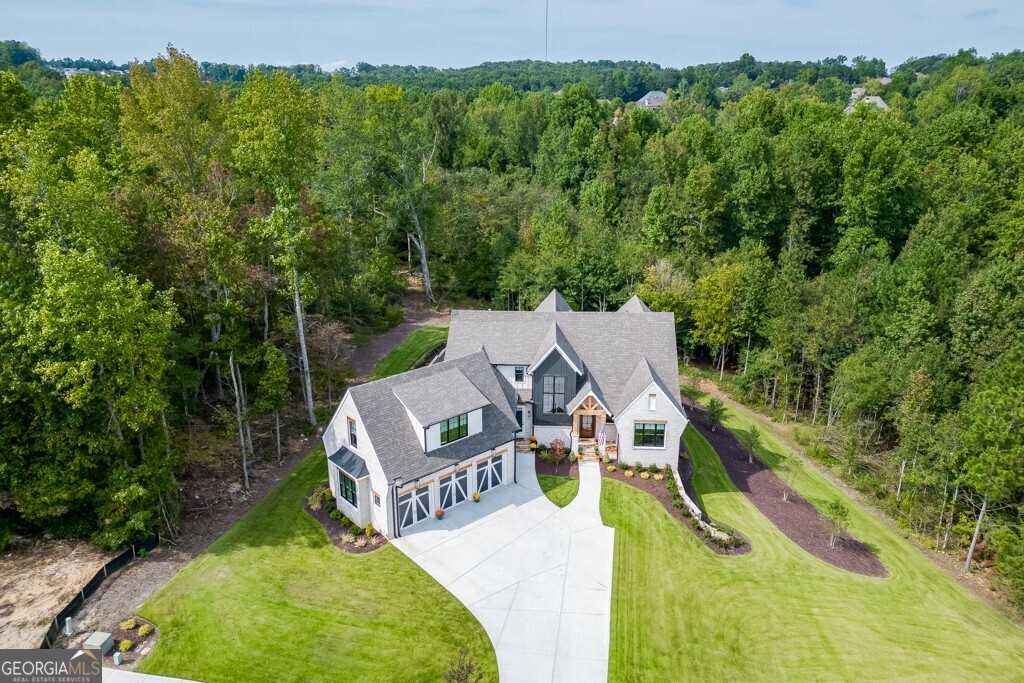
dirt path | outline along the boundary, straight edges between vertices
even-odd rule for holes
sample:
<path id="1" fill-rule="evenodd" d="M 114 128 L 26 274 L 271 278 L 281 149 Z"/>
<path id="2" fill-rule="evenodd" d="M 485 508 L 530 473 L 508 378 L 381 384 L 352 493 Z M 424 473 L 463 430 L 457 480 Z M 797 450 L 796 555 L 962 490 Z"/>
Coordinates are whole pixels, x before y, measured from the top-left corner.
<path id="1" fill-rule="evenodd" d="M 863 543 L 848 533 L 841 534 L 834 547 L 829 544 L 830 532 L 820 513 L 811 503 L 795 492 L 791 492 L 787 500 L 783 500 L 784 483 L 777 474 L 756 457 L 751 460 L 748 451 L 726 427 L 720 427 L 713 433 L 706 425 L 706 414 L 703 408 L 686 401 L 687 411 L 695 418 L 690 422 L 714 448 L 731 480 L 766 518 L 795 543 L 814 556 L 840 568 L 868 576 L 887 577 L 888 571 L 874 553 Z"/>
<path id="2" fill-rule="evenodd" d="M 425 305 L 422 291 L 411 289 L 405 300 L 405 322 L 382 334 L 374 336 L 369 342 L 355 348 L 351 354 L 348 363 L 354 372 L 356 382 L 365 382 L 376 363 L 405 340 L 410 333 L 422 327 L 435 325 L 448 326 L 450 321 L 450 311 L 437 312 Z"/>

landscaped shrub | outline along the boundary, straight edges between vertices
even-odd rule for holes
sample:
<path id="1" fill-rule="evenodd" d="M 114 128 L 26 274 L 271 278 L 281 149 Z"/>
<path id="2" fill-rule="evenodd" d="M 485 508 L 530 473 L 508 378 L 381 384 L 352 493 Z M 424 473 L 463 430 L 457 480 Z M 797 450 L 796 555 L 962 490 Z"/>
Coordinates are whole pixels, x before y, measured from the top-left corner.
<path id="1" fill-rule="evenodd" d="M 643 465 L 638 461 L 634 464 L 634 468 L 633 468 L 635 472 L 643 472 L 645 469 Z"/>
<path id="2" fill-rule="evenodd" d="M 658 465 L 654 464 L 652 464 L 647 468 L 650 473 L 655 474 L 659 473 L 660 469 Z"/>
<path id="3" fill-rule="evenodd" d="M 645 480 L 646 480 L 650 479 L 651 475 L 650 473 L 645 471 L 641 471 L 640 473 L 640 477 Z"/>
<path id="4" fill-rule="evenodd" d="M 607 467 L 607 471 L 610 472 L 615 472 L 617 469 L 615 465 L 608 465 Z"/>
<path id="5" fill-rule="evenodd" d="M 630 478 L 631 478 L 634 476 L 634 472 L 631 470 L 627 470 L 625 473 L 625 477 Z"/>
<path id="6" fill-rule="evenodd" d="M 372 538 L 376 535 L 376 531 L 372 521 L 365 526 L 365 532 L 366 536 Z"/>
<path id="7" fill-rule="evenodd" d="M 335 509 L 330 511 L 329 515 L 332 519 L 340 521 L 344 516 L 339 509 Z"/>
<path id="8" fill-rule="evenodd" d="M 130 631 L 136 629 L 137 623 L 134 618 L 130 618 L 119 623 L 120 630 L 126 631 Z"/>
<path id="9" fill-rule="evenodd" d="M 125 639 L 120 641 L 118 645 L 118 650 L 123 653 L 131 650 L 134 645 L 132 641 L 127 639 Z"/>
<path id="10" fill-rule="evenodd" d="M 342 543 L 354 543 L 356 539 L 354 535 L 350 533 L 346 533 L 341 536 Z"/>
<path id="11" fill-rule="evenodd" d="M 611 459 L 607 452 L 605 452 L 602 457 L 602 461 L 606 464 L 610 463 Z"/>
<path id="12" fill-rule="evenodd" d="M 554 438 L 551 443 L 549 449 L 550 456 L 554 459 L 554 462 L 561 462 L 566 456 L 567 451 L 565 442 L 559 438 Z"/>
<path id="13" fill-rule="evenodd" d="M 352 524 L 350 531 L 354 536 L 359 536 L 364 533 L 363 529 L 356 525 Z"/>
<path id="14" fill-rule="evenodd" d="M 344 528 L 348 528 L 352 526 L 352 521 L 345 516 L 343 514 L 340 520 L 341 526 Z"/>
<path id="15" fill-rule="evenodd" d="M 653 475 L 654 480 L 657 481 L 663 481 L 665 477 L 662 473 L 657 473 Z"/>
<path id="16" fill-rule="evenodd" d="M 324 510 L 329 514 L 331 514 L 338 509 L 335 504 L 332 500 L 328 500 L 324 505 Z"/>
<path id="17" fill-rule="evenodd" d="M 307 499 L 307 503 L 311 510 L 318 511 L 322 508 L 326 501 L 331 498 L 332 495 L 329 486 L 321 486 L 314 490 Z"/>
<path id="18" fill-rule="evenodd" d="M 678 509 L 682 509 L 684 506 L 684 504 L 681 498 L 675 498 L 673 501 L 673 506 Z"/>
<path id="19" fill-rule="evenodd" d="M 364 537 L 360 537 L 355 540 L 355 547 L 359 548 L 363 548 L 368 544 L 368 540 Z"/>
<path id="20" fill-rule="evenodd" d="M 153 631 L 153 627 L 148 624 L 144 624 L 139 627 L 138 631 L 138 635 L 143 638 L 149 635 Z"/>
<path id="21" fill-rule="evenodd" d="M 570 451 L 567 456 L 570 463 L 575 463 L 578 457 L 576 453 L 572 451 Z"/>

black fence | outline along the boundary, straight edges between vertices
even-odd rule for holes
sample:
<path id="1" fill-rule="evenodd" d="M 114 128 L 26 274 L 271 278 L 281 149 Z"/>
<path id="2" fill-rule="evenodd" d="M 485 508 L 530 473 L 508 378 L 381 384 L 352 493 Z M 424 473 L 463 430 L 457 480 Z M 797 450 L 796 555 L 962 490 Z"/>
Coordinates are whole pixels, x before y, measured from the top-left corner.
<path id="1" fill-rule="evenodd" d="M 66 618 L 74 616 L 84 604 L 86 600 L 101 586 L 105 579 L 137 558 L 139 554 L 148 552 L 156 547 L 159 541 L 157 535 L 151 534 L 145 541 L 133 545 L 127 550 L 105 564 L 96 574 L 75 596 L 69 603 L 54 616 L 38 649 L 49 649 L 53 647 L 63 628 Z"/>

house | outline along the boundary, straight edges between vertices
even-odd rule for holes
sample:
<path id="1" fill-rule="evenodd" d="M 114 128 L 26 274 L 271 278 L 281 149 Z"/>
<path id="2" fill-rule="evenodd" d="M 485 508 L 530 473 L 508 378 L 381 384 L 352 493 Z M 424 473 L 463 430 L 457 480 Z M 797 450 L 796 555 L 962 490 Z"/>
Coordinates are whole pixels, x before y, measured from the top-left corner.
<path id="1" fill-rule="evenodd" d="M 625 462 L 676 466 L 680 438 L 688 420 L 679 399 L 678 367 L 674 314 L 653 312 L 635 296 L 615 312 L 575 312 L 558 291 L 554 291 L 533 311 L 453 310 L 445 355 L 446 363 L 483 351 L 499 373 L 515 388 L 515 416 L 523 437 L 535 436 L 539 442 L 549 444 L 558 437 L 576 453 L 589 454 L 601 450 Z"/>
<path id="2" fill-rule="evenodd" d="M 649 92 L 636 102 L 639 107 L 647 109 L 657 110 L 668 98 L 667 94 L 661 91 L 656 90 Z"/>
<path id="3" fill-rule="evenodd" d="M 515 475 L 516 391 L 495 369 L 482 351 L 348 389 L 324 433 L 330 487 L 340 511 L 361 528 L 371 522 L 376 530 L 392 538 L 406 528 L 471 499 L 475 492 L 484 493 L 498 486 L 513 483 Z"/>
<path id="4" fill-rule="evenodd" d="M 323 434 L 331 490 L 342 513 L 362 528 L 368 523 L 392 539 L 406 529 L 496 487 L 515 482 L 516 439 L 534 436 L 547 445 L 558 438 L 574 451 L 592 457 L 606 453 L 625 462 L 676 466 L 686 415 L 680 402 L 674 315 L 653 312 L 635 296 L 615 312 L 576 312 L 556 290 L 533 311 L 453 311 L 444 362 L 349 388 Z"/>
<path id="5" fill-rule="evenodd" d="M 858 103 L 861 102 L 878 108 L 883 111 L 889 111 L 890 107 L 881 97 L 873 95 L 866 95 L 866 89 L 862 87 L 857 87 L 852 90 L 850 99 L 844 111 L 847 114 L 854 112 Z"/>

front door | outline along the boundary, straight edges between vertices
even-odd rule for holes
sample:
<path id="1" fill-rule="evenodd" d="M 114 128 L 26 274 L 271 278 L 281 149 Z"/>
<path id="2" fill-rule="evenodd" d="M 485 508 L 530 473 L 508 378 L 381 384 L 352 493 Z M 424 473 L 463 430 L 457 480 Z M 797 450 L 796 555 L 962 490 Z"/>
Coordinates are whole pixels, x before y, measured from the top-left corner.
<path id="1" fill-rule="evenodd" d="M 595 424 L 596 420 L 594 415 L 585 414 L 580 416 L 580 427 L 579 434 L 581 438 L 594 438 L 595 434 Z"/>

